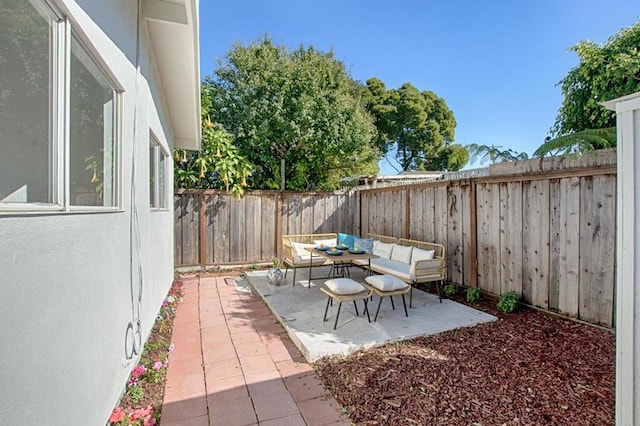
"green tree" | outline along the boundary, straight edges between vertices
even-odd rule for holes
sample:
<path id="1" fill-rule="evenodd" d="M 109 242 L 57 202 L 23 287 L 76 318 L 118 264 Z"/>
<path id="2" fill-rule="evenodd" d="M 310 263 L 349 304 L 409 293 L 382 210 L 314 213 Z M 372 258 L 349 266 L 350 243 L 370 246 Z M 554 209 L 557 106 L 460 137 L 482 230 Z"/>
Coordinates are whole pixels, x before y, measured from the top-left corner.
<path id="1" fill-rule="evenodd" d="M 367 107 L 374 117 L 378 133 L 376 140 L 377 147 L 385 154 L 395 146 L 396 157 L 403 171 L 410 170 L 441 170 L 445 168 L 452 170 L 458 170 L 466 164 L 468 158 L 462 146 L 453 144 L 456 122 L 453 114 L 444 100 L 431 91 L 420 91 L 409 83 L 405 83 L 398 89 L 387 89 L 382 81 L 376 78 L 372 78 L 366 81 L 368 92 Z"/>
<path id="2" fill-rule="evenodd" d="M 615 126 L 615 113 L 603 107 L 598 103 L 640 91 L 640 21 L 619 31 L 601 46 L 591 41 L 583 41 L 568 49 L 577 53 L 580 59 L 579 65 L 572 69 L 560 83 L 564 99 L 552 130 L 552 136 L 556 138 L 589 129 L 601 129 Z"/>
<path id="3" fill-rule="evenodd" d="M 286 47 L 274 45 L 267 35 L 247 46 L 235 44 L 218 66 L 214 74 L 204 79 L 203 90 L 210 92 L 209 102 L 202 107 L 232 135 L 240 153 L 256 166 L 249 185 L 254 188 L 275 189 L 280 188 L 280 172 L 281 160 L 285 161 L 286 189 L 300 190 L 337 188 L 341 177 L 376 172 L 379 154 L 372 144 L 375 133 L 375 127 L 363 104 L 364 89 L 349 77 L 343 64 L 336 60 L 332 53 L 318 52 L 312 47 L 289 51 Z"/>
<path id="4" fill-rule="evenodd" d="M 238 148 L 234 145 L 232 136 L 227 132 L 207 118 L 203 120 L 202 131 L 202 146 L 200 151 L 174 150 L 174 157 L 175 162 L 174 175 L 175 186 L 181 188 L 222 188 L 238 197 L 242 196 L 247 185 L 247 178 L 251 175 L 253 166 L 248 160 L 239 154 Z"/>

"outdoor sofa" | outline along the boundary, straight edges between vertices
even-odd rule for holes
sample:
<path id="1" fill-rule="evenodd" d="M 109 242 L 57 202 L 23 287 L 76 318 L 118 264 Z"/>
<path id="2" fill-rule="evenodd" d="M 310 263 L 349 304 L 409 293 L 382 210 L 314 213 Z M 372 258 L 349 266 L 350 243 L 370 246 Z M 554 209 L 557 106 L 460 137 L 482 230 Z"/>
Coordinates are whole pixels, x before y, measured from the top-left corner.
<path id="1" fill-rule="evenodd" d="M 412 290 L 414 285 L 420 283 L 436 282 L 439 299 L 442 303 L 441 292 L 441 287 L 444 281 L 446 272 L 445 249 L 443 245 L 437 243 L 406 239 L 397 239 L 393 237 L 368 233 L 364 238 L 373 241 L 372 253 L 380 257 L 365 261 L 353 261 L 358 265 L 364 268 L 370 268 L 370 270 L 379 274 L 394 276 L 411 285 L 410 306 L 412 302 Z"/>
<path id="2" fill-rule="evenodd" d="M 328 233 L 308 234 L 282 235 L 283 251 L 282 260 L 285 267 L 285 281 L 289 268 L 294 270 L 293 282 L 295 286 L 296 269 L 301 267 L 318 266 L 332 266 L 333 262 L 323 257 L 316 256 L 312 257 L 310 252 L 305 248 L 311 248 L 321 244 L 330 245 L 345 241 L 349 246 L 358 245 L 380 257 L 368 260 L 354 260 L 356 265 L 375 273 L 394 276 L 411 285 L 410 307 L 412 303 L 412 290 L 414 285 L 420 283 L 436 282 L 439 299 L 442 303 L 441 288 L 446 273 L 445 250 L 444 246 L 436 243 L 392 237 L 370 233 L 366 234 L 364 239 L 344 234 Z"/>

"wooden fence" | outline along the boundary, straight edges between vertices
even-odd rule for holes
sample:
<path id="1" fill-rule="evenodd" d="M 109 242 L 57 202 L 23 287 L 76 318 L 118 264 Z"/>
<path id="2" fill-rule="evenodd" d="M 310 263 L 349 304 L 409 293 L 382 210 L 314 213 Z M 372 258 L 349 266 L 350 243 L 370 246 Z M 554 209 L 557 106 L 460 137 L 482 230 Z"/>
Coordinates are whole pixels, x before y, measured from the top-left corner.
<path id="1" fill-rule="evenodd" d="M 355 233 L 359 227 L 358 218 L 357 192 L 296 192 L 256 191 L 247 193 L 239 200 L 224 192 L 208 190 L 180 190 L 175 193 L 174 203 L 175 221 L 174 225 L 175 253 L 174 259 L 176 267 L 202 265 L 247 264 L 271 261 L 275 254 L 281 251 L 281 235 L 310 233 L 339 232 Z"/>
<path id="2" fill-rule="evenodd" d="M 522 295 L 525 302 L 537 307 L 609 327 L 614 327 L 616 201 L 616 174 L 615 151 L 606 151 L 580 158 L 564 157 L 532 160 L 491 166 L 489 176 L 436 182 L 409 186 L 338 193 L 253 192 L 239 200 L 215 191 L 180 191 L 175 195 L 176 265 L 206 265 L 268 261 L 279 251 L 280 234 L 331 232 L 372 233 L 443 243 L 447 250 L 447 280 L 466 286 L 477 286 L 497 296 L 513 289 Z"/>

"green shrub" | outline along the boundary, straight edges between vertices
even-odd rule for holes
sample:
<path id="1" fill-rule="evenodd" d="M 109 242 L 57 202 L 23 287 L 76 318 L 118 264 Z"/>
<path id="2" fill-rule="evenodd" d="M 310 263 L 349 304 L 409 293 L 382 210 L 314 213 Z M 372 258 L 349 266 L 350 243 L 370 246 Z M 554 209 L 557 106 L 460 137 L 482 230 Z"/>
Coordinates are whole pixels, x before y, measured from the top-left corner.
<path id="1" fill-rule="evenodd" d="M 444 294 L 448 297 L 457 294 L 458 290 L 457 286 L 454 284 L 447 284 L 444 288 Z"/>
<path id="2" fill-rule="evenodd" d="M 519 300 L 520 300 L 520 296 L 514 291 L 509 291 L 501 296 L 497 304 L 497 309 L 502 312 L 509 313 L 514 311 L 517 309 Z"/>
<path id="3" fill-rule="evenodd" d="M 467 291 L 467 302 L 473 303 L 479 301 L 482 297 L 482 292 L 480 288 L 478 287 L 474 287 L 472 288 L 468 288 Z"/>

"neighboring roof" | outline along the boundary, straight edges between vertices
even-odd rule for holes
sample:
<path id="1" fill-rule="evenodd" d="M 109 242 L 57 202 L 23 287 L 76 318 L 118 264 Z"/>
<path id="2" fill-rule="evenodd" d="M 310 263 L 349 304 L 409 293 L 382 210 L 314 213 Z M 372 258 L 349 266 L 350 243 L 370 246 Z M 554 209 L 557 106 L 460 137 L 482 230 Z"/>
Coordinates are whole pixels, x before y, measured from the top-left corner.
<path id="1" fill-rule="evenodd" d="M 143 16 L 147 21 L 153 51 L 159 74 L 161 87 L 163 91 L 170 122 L 174 137 L 174 148 L 197 150 L 201 147 L 200 79 L 199 50 L 199 0 L 143 0 L 142 10 Z"/>

